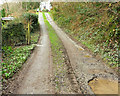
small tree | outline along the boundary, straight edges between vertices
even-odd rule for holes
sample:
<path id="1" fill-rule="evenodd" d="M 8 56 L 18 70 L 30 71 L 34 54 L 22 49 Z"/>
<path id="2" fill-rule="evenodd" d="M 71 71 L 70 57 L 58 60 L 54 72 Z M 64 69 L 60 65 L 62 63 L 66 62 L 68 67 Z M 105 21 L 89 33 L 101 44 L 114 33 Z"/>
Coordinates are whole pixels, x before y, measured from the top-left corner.
<path id="1" fill-rule="evenodd" d="M 24 23 L 25 23 L 27 29 L 26 32 L 26 38 L 27 44 L 30 44 L 30 33 L 31 29 L 30 28 L 32 21 L 31 15 L 29 13 L 25 13 L 27 14 L 24 14 L 25 19 Z"/>
<path id="2" fill-rule="evenodd" d="M 38 22 L 38 15 L 31 13 L 25 13 L 24 15 L 23 13 L 24 20 L 25 21 L 23 21 L 25 26 L 24 26 L 26 30 L 26 38 L 27 44 L 30 44 L 30 33 L 35 31 L 35 29 L 37 29 L 39 25 Z"/>

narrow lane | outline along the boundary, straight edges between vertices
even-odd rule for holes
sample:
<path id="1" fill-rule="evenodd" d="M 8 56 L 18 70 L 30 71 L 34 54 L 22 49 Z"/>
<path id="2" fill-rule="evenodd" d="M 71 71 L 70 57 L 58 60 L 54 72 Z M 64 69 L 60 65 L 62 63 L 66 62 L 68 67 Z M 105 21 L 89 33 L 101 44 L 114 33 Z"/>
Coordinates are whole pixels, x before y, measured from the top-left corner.
<path id="1" fill-rule="evenodd" d="M 97 60 L 83 48 L 77 44 L 71 39 L 67 36 L 67 34 L 62 31 L 53 21 L 48 13 L 44 14 L 46 15 L 47 19 L 52 26 L 55 30 L 57 34 L 63 43 L 65 47 L 69 57 L 72 67 L 73 67 L 76 78 L 79 83 L 80 88 L 83 93 L 86 94 L 84 93 L 90 94 L 94 94 L 93 89 L 92 91 L 90 86 L 88 86 L 89 82 L 95 78 L 102 78 L 115 81 L 116 82 L 114 87 L 114 89 L 111 89 L 111 88 L 110 84 L 106 85 L 105 86 L 109 86 L 110 87 L 107 87 L 109 91 L 107 91 L 109 95 L 110 94 L 117 94 L 118 92 L 117 86 L 118 87 L 117 83 L 118 79 L 117 80 L 118 76 L 112 71 L 114 70 L 111 69 L 102 62 Z M 102 89 L 101 94 L 106 94 L 104 89 Z M 103 87 L 104 85 L 104 83 L 103 81 Z M 114 90 L 115 91 L 112 91 L 110 90 Z M 107 83 L 109 83 L 108 81 Z M 98 80 L 99 82 L 99 79 Z"/>
<path id="2" fill-rule="evenodd" d="M 28 71 L 27 71 L 26 75 L 22 81 L 22 82 L 17 90 L 17 94 L 49 94 L 53 93 L 52 85 L 49 79 L 49 78 L 52 73 L 52 65 L 51 52 L 50 43 L 47 30 L 45 25 L 44 22 L 43 18 L 42 13 L 39 13 L 39 19 L 41 31 L 42 32 L 41 35 L 40 39 L 37 46 L 36 45 L 35 53 L 32 59 L 31 57 L 29 60 L 31 64 L 31 65 Z"/>

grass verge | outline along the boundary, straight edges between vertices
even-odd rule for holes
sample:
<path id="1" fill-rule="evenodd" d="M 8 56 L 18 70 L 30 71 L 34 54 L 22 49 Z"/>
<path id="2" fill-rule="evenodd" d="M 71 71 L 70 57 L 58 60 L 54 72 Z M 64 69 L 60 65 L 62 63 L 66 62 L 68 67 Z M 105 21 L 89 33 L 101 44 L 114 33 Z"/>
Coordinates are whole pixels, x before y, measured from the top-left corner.
<path id="1" fill-rule="evenodd" d="M 64 46 L 63 46 L 61 41 L 55 32 L 55 31 L 49 23 L 46 18 L 45 14 L 43 12 L 43 15 L 44 21 L 47 27 L 49 37 L 51 45 L 52 54 L 53 58 L 53 65 L 54 69 L 53 67 L 54 78 L 54 82 L 53 82 L 55 86 L 55 92 L 57 93 L 61 93 L 62 91 L 63 90 L 67 92 L 68 88 L 67 90 L 66 85 L 65 81 L 66 82 L 68 83 L 68 79 L 67 81 L 65 77 L 66 75 L 67 69 L 67 65 L 65 63 L 65 59 Z"/>

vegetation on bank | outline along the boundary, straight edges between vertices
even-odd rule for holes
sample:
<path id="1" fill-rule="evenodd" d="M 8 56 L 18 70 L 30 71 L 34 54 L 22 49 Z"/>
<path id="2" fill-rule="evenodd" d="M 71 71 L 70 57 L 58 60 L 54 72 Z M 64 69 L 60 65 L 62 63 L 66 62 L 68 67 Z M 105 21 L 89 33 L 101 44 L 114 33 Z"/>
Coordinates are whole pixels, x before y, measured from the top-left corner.
<path id="1" fill-rule="evenodd" d="M 118 66 L 118 56 L 119 46 L 118 42 L 120 42 L 120 17 L 119 19 L 120 13 L 120 3 L 109 3 L 95 2 L 87 3 L 83 2 L 81 3 L 52 3 L 53 8 L 51 11 L 52 16 L 54 20 L 59 26 L 63 28 L 66 33 L 70 35 L 77 40 L 86 46 L 93 51 L 95 55 L 99 55 L 106 61 L 107 61 L 112 68 L 117 68 Z"/>
<path id="2" fill-rule="evenodd" d="M 37 14 L 29 13 L 25 13 L 18 18 L 15 18 L 13 21 L 7 22 L 6 21 L 2 27 L 2 64 L 2 71 L 1 71 L 3 78 L 3 82 L 13 76 L 25 62 L 30 55 L 32 51 L 35 47 L 35 45 L 37 42 L 39 38 L 40 32 L 38 31 L 39 29 L 38 16 Z M 28 32 L 27 34 L 29 28 L 29 37 L 30 35 L 29 42 L 30 42 L 29 44 L 27 43 L 28 37 L 27 38 Z M 28 29 L 28 25 L 29 23 L 29 27 Z"/>
<path id="3" fill-rule="evenodd" d="M 3 46 L 2 49 L 2 64 L 1 62 L 2 66 L 2 70 L 3 82 L 6 78 L 7 79 L 11 77 L 22 67 L 23 63 L 25 63 L 25 62 L 32 52 L 35 47 L 35 45 L 37 42 L 39 38 L 40 33 L 38 32 L 34 32 L 36 33 L 32 33 L 31 36 L 31 44 L 29 45 L 23 45 L 14 47 L 12 46 Z"/>
<path id="4" fill-rule="evenodd" d="M 32 52 L 34 50 L 35 46 L 35 45 L 38 41 L 40 34 L 40 32 L 38 31 L 33 32 L 35 33 L 31 33 L 31 44 L 29 45 L 13 46 L 15 47 L 11 46 L 2 46 L 2 64 L 1 62 L 2 66 L 2 72 L 3 80 L 5 83 L 5 79 L 11 78 L 17 71 L 18 73 L 18 71 L 22 66 L 24 62 L 25 64 L 25 62 Z"/>

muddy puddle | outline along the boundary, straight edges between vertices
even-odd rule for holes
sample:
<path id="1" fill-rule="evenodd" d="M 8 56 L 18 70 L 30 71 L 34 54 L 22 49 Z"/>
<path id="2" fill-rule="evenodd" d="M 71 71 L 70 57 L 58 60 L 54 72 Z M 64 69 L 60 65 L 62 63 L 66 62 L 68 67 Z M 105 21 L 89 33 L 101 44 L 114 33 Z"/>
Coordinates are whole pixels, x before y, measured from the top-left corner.
<path id="1" fill-rule="evenodd" d="M 102 78 L 97 78 L 93 79 L 93 80 L 89 82 L 89 85 L 95 94 L 118 94 L 118 81 L 115 81 Z"/>

